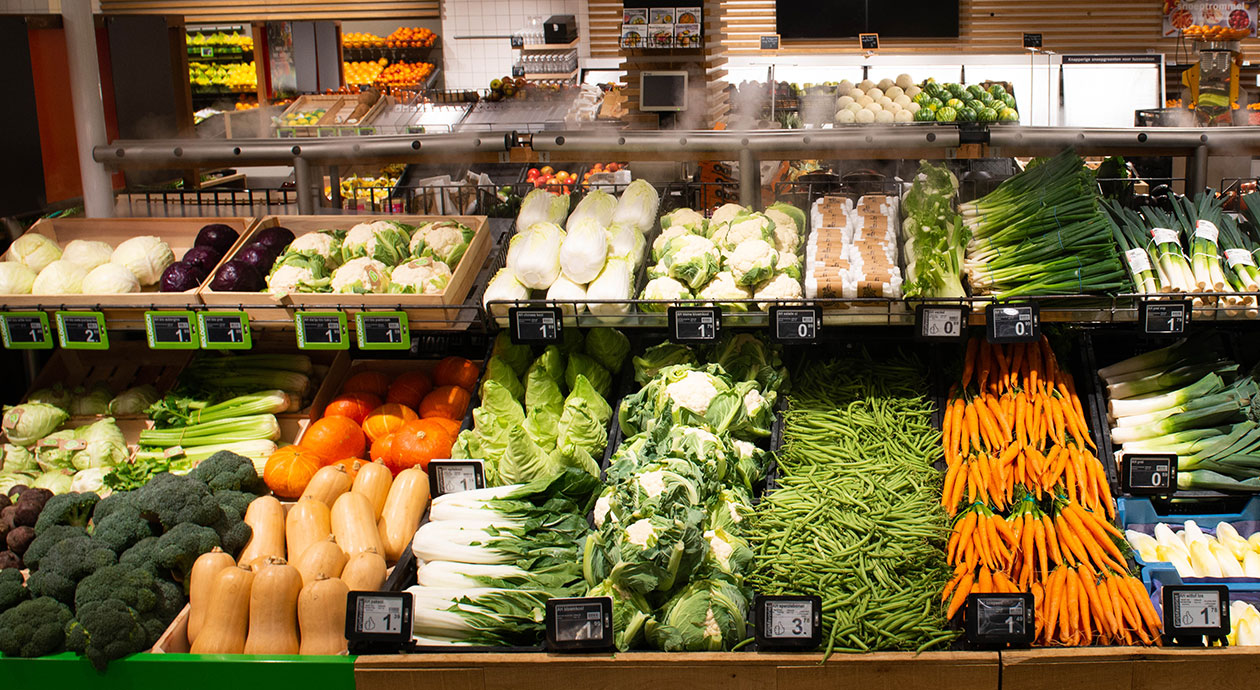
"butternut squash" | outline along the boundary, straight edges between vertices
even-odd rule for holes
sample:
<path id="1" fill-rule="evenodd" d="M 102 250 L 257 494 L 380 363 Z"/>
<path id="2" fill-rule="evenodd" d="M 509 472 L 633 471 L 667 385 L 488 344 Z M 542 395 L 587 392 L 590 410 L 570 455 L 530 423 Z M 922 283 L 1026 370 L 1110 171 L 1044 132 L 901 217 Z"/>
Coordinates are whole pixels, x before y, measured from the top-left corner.
<path id="1" fill-rule="evenodd" d="M 384 558 L 377 552 L 373 550 L 366 550 L 351 556 L 342 572 L 341 577 L 350 591 L 380 591 L 387 579 L 386 564 Z"/>
<path id="2" fill-rule="evenodd" d="M 249 626 L 244 648 L 245 654 L 297 654 L 300 647 L 297 626 L 297 608 L 298 598 L 303 585 L 300 572 L 293 566 L 280 559 L 269 557 L 261 565 L 255 576 L 249 599 Z"/>
<path id="3" fill-rule="evenodd" d="M 369 550 L 379 553 L 383 552 L 384 548 L 372 514 L 372 509 L 368 499 L 360 494 L 349 492 L 338 497 L 331 510 L 331 523 L 333 535 L 337 544 L 348 557 Z"/>
<path id="4" fill-rule="evenodd" d="M 319 574 L 316 579 L 303 587 L 298 598 L 298 618 L 300 630 L 300 654 L 307 655 L 322 654 L 327 655 L 347 653 L 347 642 L 344 633 L 348 588 L 342 580 Z"/>
<path id="5" fill-rule="evenodd" d="M 373 520 L 378 520 L 385 504 L 392 481 L 392 472 L 381 462 L 368 462 L 362 464 L 353 481 L 351 491 L 362 495 L 368 499 L 373 508 Z"/>
<path id="6" fill-rule="evenodd" d="M 313 543 L 300 555 L 294 565 L 300 572 L 304 585 L 308 584 L 313 581 L 317 575 L 322 574 L 331 577 L 339 577 L 347 561 L 347 557 L 331 536 L 326 540 Z"/>
<path id="7" fill-rule="evenodd" d="M 190 651 L 195 654 L 243 654 L 249 623 L 250 594 L 255 575 L 249 567 L 240 565 L 220 570 L 215 576 L 203 624 Z"/>
<path id="8" fill-rule="evenodd" d="M 352 482 L 343 465 L 327 465 L 319 469 L 311 479 L 301 497 L 303 499 L 311 498 L 321 501 L 331 509 L 336 499 L 342 494 L 350 490 Z"/>
<path id="9" fill-rule="evenodd" d="M 235 560 L 221 549 L 216 547 L 197 558 L 190 572 L 189 581 L 189 615 L 187 637 L 190 643 L 194 642 L 203 624 L 208 607 L 211 591 L 215 577 L 219 571 L 236 566 Z"/>
<path id="10" fill-rule="evenodd" d="M 321 500 L 306 499 L 298 501 L 289 511 L 285 519 L 286 558 L 291 561 L 298 559 L 310 544 L 320 541 L 325 541 L 331 536 L 330 509 Z"/>
<path id="11" fill-rule="evenodd" d="M 381 541 L 384 546 L 383 554 L 389 564 L 396 562 L 410 545 L 429 502 L 429 481 L 426 473 L 418 468 L 410 468 L 398 473 L 392 483 L 378 526 Z"/>
<path id="12" fill-rule="evenodd" d="M 286 555 L 285 542 L 285 518 L 284 509 L 279 500 L 272 496 L 263 496 L 253 500 L 248 507 L 244 520 L 252 529 L 251 537 L 237 559 L 238 564 L 249 566 L 261 565 L 267 557 L 283 559 Z"/>

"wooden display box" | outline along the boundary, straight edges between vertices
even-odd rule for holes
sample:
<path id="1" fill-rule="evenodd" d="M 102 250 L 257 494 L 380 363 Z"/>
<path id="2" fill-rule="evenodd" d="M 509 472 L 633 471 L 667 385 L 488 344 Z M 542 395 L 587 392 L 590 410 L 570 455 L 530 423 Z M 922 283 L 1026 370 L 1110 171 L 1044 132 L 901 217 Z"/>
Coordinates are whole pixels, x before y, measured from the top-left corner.
<path id="1" fill-rule="evenodd" d="M 114 395 L 136 386 L 152 384 L 160 395 L 165 394 L 174 384 L 178 375 L 193 357 L 190 351 L 150 350 L 144 341 L 117 341 L 107 350 L 92 351 L 57 349 L 36 377 L 23 399 L 27 399 L 34 391 L 60 384 L 69 389 L 82 385 L 105 383 Z M 123 416 L 112 415 L 119 419 L 136 418 L 145 419 L 143 414 Z"/>
<path id="2" fill-rule="evenodd" d="M 351 116 L 360 104 L 359 95 L 304 95 L 295 100 L 280 116 L 276 126 L 279 136 L 284 137 L 288 136 L 305 137 L 375 134 L 375 129 L 369 125 L 386 107 L 388 99 L 382 96 L 360 116 L 352 121 Z M 311 112 L 321 108 L 326 110 L 315 124 L 285 124 L 285 117 L 295 114 Z"/>
<path id="3" fill-rule="evenodd" d="M 63 248 L 70 242 L 77 239 L 103 241 L 116 248 L 122 241 L 138 236 L 153 235 L 168 243 L 177 261 L 191 248 L 200 229 L 207 224 L 222 223 L 234 228 L 241 236 L 225 256 L 231 256 L 239 249 L 255 223 L 255 219 L 244 217 L 173 217 L 169 218 L 123 218 L 93 219 L 71 218 L 41 219 L 26 232 L 45 235 Z M 121 294 L 11 295 L 1 295 L 0 300 L 7 309 L 39 309 L 51 311 L 62 309 L 64 305 L 105 310 L 108 319 L 111 310 L 190 307 L 201 304 L 197 289 L 174 293 L 160 293 L 155 285 L 143 288 L 142 292 Z M 206 285 L 217 270 L 217 266 L 207 279 Z"/>
<path id="4" fill-rule="evenodd" d="M 217 292 L 204 285 L 198 296 L 206 305 L 245 309 L 251 319 L 277 320 L 276 307 L 284 308 L 287 322 L 292 324 L 293 310 L 340 310 L 346 313 L 352 327 L 354 314 L 365 309 L 406 311 L 412 330 L 466 330 L 474 318 L 461 318 L 461 309 L 490 250 L 491 238 L 485 216 L 365 215 L 315 215 L 310 216 L 268 216 L 257 222 L 255 230 L 278 225 L 288 228 L 297 236 L 325 229 L 347 230 L 358 224 L 383 219 L 396 221 L 414 226 L 441 220 L 455 220 L 472 229 L 474 234 L 467 250 L 457 266 L 452 268 L 452 277 L 444 292 L 437 295 L 305 293 L 293 294 L 277 297 L 268 292 Z"/>
<path id="5" fill-rule="evenodd" d="M 1260 658 L 1254 647 L 1194 648 L 1091 647 L 1087 648 L 1043 648 L 1031 650 L 1002 651 L 1002 687 L 1026 690 L 1063 690 L 1067 688 L 1107 688 L 1111 690 L 1227 690 L 1250 687 L 1245 678 L 1253 676 L 1260 667 Z"/>

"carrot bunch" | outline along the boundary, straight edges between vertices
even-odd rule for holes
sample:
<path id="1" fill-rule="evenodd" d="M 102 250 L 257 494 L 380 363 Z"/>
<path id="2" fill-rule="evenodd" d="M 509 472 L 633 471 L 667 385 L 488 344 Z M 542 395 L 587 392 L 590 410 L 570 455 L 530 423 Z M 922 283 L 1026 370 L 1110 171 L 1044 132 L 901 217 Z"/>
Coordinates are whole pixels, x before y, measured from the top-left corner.
<path id="1" fill-rule="evenodd" d="M 970 340 L 960 384 L 951 391 L 944 418 L 943 439 L 947 466 L 942 505 L 955 520 L 947 548 L 947 561 L 956 570 L 941 595 L 951 619 L 971 593 L 1031 592 L 1036 602 L 1037 642 L 1066 645 L 1159 643 L 1161 623 L 1141 583 L 1129 574 L 1122 549 L 1123 535 L 1109 520 L 1115 509 L 1103 468 L 1091 449 L 1095 448 L 1071 377 L 1059 368 L 1053 353 L 1044 337 L 1040 342 L 1005 346 Z"/>

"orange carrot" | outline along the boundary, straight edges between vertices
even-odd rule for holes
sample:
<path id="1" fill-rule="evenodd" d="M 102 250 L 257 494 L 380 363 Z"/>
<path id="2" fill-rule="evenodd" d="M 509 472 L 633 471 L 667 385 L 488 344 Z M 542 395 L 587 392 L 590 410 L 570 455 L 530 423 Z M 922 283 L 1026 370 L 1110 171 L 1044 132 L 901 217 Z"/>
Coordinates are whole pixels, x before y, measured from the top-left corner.
<path id="1" fill-rule="evenodd" d="M 968 437 L 963 440 L 963 453 L 965 456 L 968 452 L 968 439 L 970 442 L 970 449 L 976 452 L 980 450 L 981 445 L 980 436 L 979 421 L 974 404 L 967 404 L 965 407 L 965 419 Z"/>
<path id="2" fill-rule="evenodd" d="M 970 338 L 967 343 L 964 360 L 964 366 L 960 381 L 961 388 L 965 390 L 970 383 L 976 366 L 977 351 L 979 344 L 979 340 L 975 338 Z"/>
<path id="3" fill-rule="evenodd" d="M 947 610 L 947 619 L 952 619 L 961 607 L 970 592 L 973 579 L 972 575 L 969 571 L 964 576 L 955 590 L 949 606 Z"/>
<path id="4" fill-rule="evenodd" d="M 1021 391 L 1015 398 L 1015 444 L 1021 446 L 1026 445 L 1026 398 L 1024 392 Z"/>
<path id="5" fill-rule="evenodd" d="M 1040 569 L 1041 579 L 1044 582 L 1048 577 L 1048 559 L 1045 528 L 1039 520 L 1035 518 L 1029 518 L 1033 521 L 1034 541 L 1037 552 Z"/>
<path id="6" fill-rule="evenodd" d="M 989 378 L 992 366 L 992 351 L 993 347 L 985 340 L 981 339 L 979 346 L 978 362 L 977 367 L 977 389 L 981 391 L 985 390 L 989 382 Z"/>
<path id="7" fill-rule="evenodd" d="M 1020 369 L 1024 361 L 1025 351 L 1027 347 L 1025 343 L 1017 343 L 1012 348 L 1009 366 L 1009 386 L 1013 388 L 1017 385 Z"/>
<path id="8" fill-rule="evenodd" d="M 1004 445 L 1009 442 L 1012 436 L 1012 427 L 1010 423 L 997 400 L 991 397 L 986 397 L 985 401 L 992 416 L 999 428 Z"/>
<path id="9" fill-rule="evenodd" d="M 974 591 L 977 593 L 990 593 L 994 592 L 994 586 L 991 572 L 989 568 L 982 566 L 979 571 L 979 576 Z"/>
<path id="10" fill-rule="evenodd" d="M 1060 551 L 1058 538 L 1052 522 L 1048 515 L 1042 514 L 1041 521 L 1045 531 L 1046 544 L 1048 546 L 1050 558 L 1057 564 L 1063 564 L 1063 557 Z"/>
<path id="11" fill-rule="evenodd" d="M 1077 579 L 1078 572 L 1074 569 L 1068 569 L 1066 576 L 1069 626 L 1072 631 L 1080 630 L 1080 598 L 1079 583 Z"/>

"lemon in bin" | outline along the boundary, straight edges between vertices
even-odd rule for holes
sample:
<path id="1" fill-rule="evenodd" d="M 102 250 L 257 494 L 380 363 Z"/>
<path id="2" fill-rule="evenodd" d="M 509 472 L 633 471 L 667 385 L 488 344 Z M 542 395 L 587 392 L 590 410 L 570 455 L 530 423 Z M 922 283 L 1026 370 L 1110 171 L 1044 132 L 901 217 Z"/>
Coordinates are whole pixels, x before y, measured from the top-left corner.
<path id="1" fill-rule="evenodd" d="M 985 107 L 978 111 L 977 116 L 977 121 L 987 123 L 997 121 L 998 117 L 998 113 L 991 107 Z"/>
<path id="2" fill-rule="evenodd" d="M 954 122 L 957 118 L 957 110 L 954 108 L 947 105 L 936 111 L 936 120 L 939 122 Z"/>
<path id="3" fill-rule="evenodd" d="M 947 100 L 944 104 L 946 106 L 957 110 L 961 108 L 965 105 L 963 101 L 957 98 L 952 98 Z"/>

